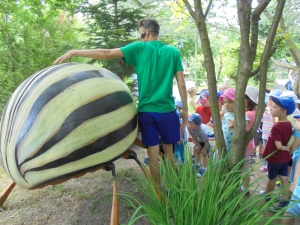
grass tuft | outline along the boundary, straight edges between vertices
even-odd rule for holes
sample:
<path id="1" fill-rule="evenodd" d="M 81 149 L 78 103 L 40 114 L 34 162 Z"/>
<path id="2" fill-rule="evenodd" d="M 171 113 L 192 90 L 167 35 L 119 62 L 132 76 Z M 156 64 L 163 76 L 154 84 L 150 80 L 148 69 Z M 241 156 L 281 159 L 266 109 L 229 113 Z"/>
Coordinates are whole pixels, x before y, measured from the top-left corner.
<path id="1" fill-rule="evenodd" d="M 132 216 L 128 224 L 134 224 L 139 218 L 146 217 L 151 224 L 173 225 L 196 225 L 200 224 L 227 225 L 237 224 L 241 225 L 256 224 L 275 224 L 275 221 L 282 218 L 282 214 L 286 208 L 275 214 L 269 214 L 270 207 L 274 205 L 278 196 L 283 192 L 280 189 L 270 193 L 271 199 L 268 203 L 264 200 L 264 196 L 252 195 L 245 197 L 244 193 L 240 193 L 240 188 L 246 178 L 253 171 L 242 171 L 244 161 L 241 162 L 232 169 L 228 170 L 228 159 L 223 159 L 216 162 L 211 156 L 207 170 L 202 178 L 197 178 L 197 171 L 192 170 L 191 156 L 187 154 L 185 163 L 180 165 L 175 170 L 168 161 L 161 162 L 162 184 L 162 189 L 164 193 L 164 199 L 160 202 L 156 197 L 153 181 L 141 176 L 135 178 L 134 185 L 144 194 L 145 199 L 138 198 L 132 194 L 124 193 L 120 193 L 121 199 L 126 202 L 129 206 L 134 208 L 135 212 Z M 245 191 L 257 188 L 261 178 L 257 178 Z"/>

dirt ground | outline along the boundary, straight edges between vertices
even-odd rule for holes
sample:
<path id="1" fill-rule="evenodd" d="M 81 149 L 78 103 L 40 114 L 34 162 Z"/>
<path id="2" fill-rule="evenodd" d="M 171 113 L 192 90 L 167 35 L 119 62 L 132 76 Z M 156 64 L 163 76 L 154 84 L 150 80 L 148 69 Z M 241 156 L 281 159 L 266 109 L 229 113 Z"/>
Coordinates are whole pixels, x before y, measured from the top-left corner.
<path id="1" fill-rule="evenodd" d="M 110 220 L 112 193 L 112 189 L 111 172 L 100 170 L 75 179 L 72 179 L 62 184 L 54 186 L 49 186 L 42 189 L 34 190 L 26 190 L 16 186 L 0 210 L 0 225 L 23 225 L 27 224 L 44 225 L 97 225 L 101 224 L 105 225 L 109 224 Z M 137 175 L 144 176 L 141 170 L 134 160 L 119 159 L 115 162 L 117 175 L 118 191 L 125 191 L 133 194 L 143 199 L 143 195 L 127 178 Z M 251 180 L 262 177 L 261 181 L 258 185 L 257 191 L 251 194 L 259 194 L 259 191 L 264 189 L 267 179 L 265 172 L 260 172 L 259 169 L 262 164 L 257 157 L 253 175 Z M 120 224 L 127 224 L 134 212 L 134 210 L 119 200 L 119 218 Z M 0 192 L 9 184 L 10 179 L 0 166 Z M 144 156 L 144 150 L 138 147 L 134 147 L 139 159 L 142 161 Z M 134 224 L 141 225 L 145 225 L 150 224 L 144 219 L 140 219 Z"/>
<path id="2" fill-rule="evenodd" d="M 109 224 L 111 210 L 113 185 L 111 178 L 111 173 L 103 170 L 98 171 L 87 174 L 79 178 L 70 180 L 55 186 L 48 186 L 42 189 L 32 190 L 23 189 L 17 186 L 15 187 L 0 210 L 0 225 L 23 225 L 27 224 L 44 225 L 105 225 Z M 143 175 L 142 171 L 134 160 L 119 159 L 115 162 L 117 177 L 118 191 L 124 191 L 134 194 L 140 198 L 144 197 L 140 191 L 127 178 L 132 178 L 136 175 Z M 127 224 L 134 212 L 134 210 L 119 200 L 119 220 L 120 224 Z M 6 174 L 2 167 L 0 167 L 0 193 L 9 184 L 11 180 Z M 143 160 L 144 154 L 143 149 L 136 147 L 135 150 L 140 160 Z M 148 224 L 144 218 L 134 224 L 140 225 Z"/>

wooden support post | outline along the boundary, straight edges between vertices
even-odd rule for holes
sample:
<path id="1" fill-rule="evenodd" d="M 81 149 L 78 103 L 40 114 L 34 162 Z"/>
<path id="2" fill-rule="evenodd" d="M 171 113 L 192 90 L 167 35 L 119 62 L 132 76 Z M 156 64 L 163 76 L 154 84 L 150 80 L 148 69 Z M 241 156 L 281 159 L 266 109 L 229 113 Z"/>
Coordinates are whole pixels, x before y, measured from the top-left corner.
<path id="1" fill-rule="evenodd" d="M 118 225 L 119 223 L 118 206 L 118 199 L 117 188 L 117 184 L 116 177 L 114 177 L 113 180 L 113 194 L 112 207 L 111 216 L 110 225 Z"/>
<path id="2" fill-rule="evenodd" d="M 3 206 L 4 203 L 9 195 L 13 189 L 15 187 L 16 183 L 12 181 L 6 188 L 6 189 L 1 192 L 0 197 L 0 207 Z"/>

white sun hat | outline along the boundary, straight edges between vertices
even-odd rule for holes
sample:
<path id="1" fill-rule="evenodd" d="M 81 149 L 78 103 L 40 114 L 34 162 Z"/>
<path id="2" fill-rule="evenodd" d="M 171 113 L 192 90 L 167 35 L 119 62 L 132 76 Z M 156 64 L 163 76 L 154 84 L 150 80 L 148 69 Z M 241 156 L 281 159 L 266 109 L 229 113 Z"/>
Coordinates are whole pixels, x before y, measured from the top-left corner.
<path id="1" fill-rule="evenodd" d="M 281 95 L 281 96 L 292 97 L 295 103 L 300 103 L 300 101 L 296 95 L 294 91 L 284 91 Z"/>
<path id="2" fill-rule="evenodd" d="M 252 86 L 247 86 L 245 93 L 254 103 L 258 104 L 258 99 L 259 93 L 258 89 Z"/>

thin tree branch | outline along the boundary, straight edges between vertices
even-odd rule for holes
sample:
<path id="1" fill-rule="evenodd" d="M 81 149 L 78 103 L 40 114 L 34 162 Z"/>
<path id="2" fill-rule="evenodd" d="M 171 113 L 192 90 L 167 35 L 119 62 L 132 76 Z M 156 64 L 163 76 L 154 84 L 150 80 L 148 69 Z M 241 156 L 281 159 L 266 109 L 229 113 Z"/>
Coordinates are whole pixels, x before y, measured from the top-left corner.
<path id="1" fill-rule="evenodd" d="M 206 18 L 208 14 L 210 8 L 212 4 L 212 0 L 210 0 L 210 1 L 205 11 L 204 16 Z"/>
<path id="2" fill-rule="evenodd" d="M 291 69 L 295 70 L 296 68 L 296 67 L 284 61 L 285 62 L 281 62 L 277 60 L 272 56 L 275 52 L 276 51 L 276 47 L 273 47 L 271 51 L 271 56 L 270 58 L 274 65 L 275 64 L 277 66 L 284 68 Z M 264 49 L 265 47 L 265 46 L 263 42 L 261 40 L 260 43 L 263 47 Z M 275 45 L 275 46 L 279 44 L 280 41 L 276 41 L 273 45 Z"/>
<path id="3" fill-rule="evenodd" d="M 252 17 L 259 17 L 261 14 L 266 8 L 270 2 L 272 0 L 262 0 L 264 1 L 259 1 L 258 0 L 259 4 L 255 9 L 252 14 Z"/>
<path id="4" fill-rule="evenodd" d="M 260 66 L 259 66 L 253 71 L 251 71 L 250 77 L 252 77 L 258 74 L 260 70 Z"/>
<path id="5" fill-rule="evenodd" d="M 220 67 L 219 65 L 219 70 L 217 74 L 217 81 L 218 81 L 221 75 L 222 70 L 223 66 L 222 53 L 220 53 L 219 56 L 220 57 L 219 61 Z"/>
<path id="6" fill-rule="evenodd" d="M 183 7 L 181 7 L 182 11 L 176 10 L 178 9 L 173 8 L 174 11 L 182 14 L 187 16 L 188 17 L 193 19 L 193 17 L 188 13 L 186 11 Z M 179 4 L 178 7 L 180 7 Z"/>
<path id="7" fill-rule="evenodd" d="M 240 35 L 240 31 L 239 33 L 238 29 L 234 29 L 226 28 L 225 27 L 221 25 L 217 25 L 210 23 L 207 21 L 207 25 L 208 23 L 209 25 L 218 29 L 227 31 L 236 33 L 236 34 Z"/>
<path id="8" fill-rule="evenodd" d="M 269 33 L 267 37 L 266 44 L 263 55 L 262 54 L 262 59 L 269 60 L 269 59 L 271 56 L 271 51 L 272 47 L 275 37 L 278 26 L 281 18 L 283 9 L 285 4 L 285 0 L 278 0 L 278 4 L 273 19 Z"/>
<path id="9" fill-rule="evenodd" d="M 290 52 L 295 63 L 297 63 L 299 65 L 300 56 L 300 52 L 295 44 L 291 39 L 287 38 L 285 38 L 285 41 L 289 51 Z M 285 25 L 285 22 L 283 18 L 281 18 L 280 23 L 281 33 L 286 34 L 288 33 L 287 29 Z"/>
<path id="10" fill-rule="evenodd" d="M 251 45 L 250 45 L 252 53 L 252 65 L 255 59 L 258 41 L 258 35 L 260 16 L 261 14 L 269 4 L 270 0 L 262 0 L 252 13 L 252 19 L 251 38 Z"/>
<path id="11" fill-rule="evenodd" d="M 293 64 L 290 64 L 286 62 L 281 62 L 277 61 L 274 57 L 272 57 L 270 58 L 273 63 L 277 66 L 284 68 L 296 70 L 297 67 L 292 65 Z"/>
<path id="12" fill-rule="evenodd" d="M 243 45 L 242 47 L 244 50 L 244 54 L 248 54 L 247 55 L 248 58 L 250 53 L 251 52 L 249 43 L 250 31 L 250 22 L 251 4 L 251 0 L 245 0 L 241 1 L 238 1 L 238 15 L 240 27 L 241 35 L 241 40 L 242 38 L 241 44 Z M 247 56 L 243 57 L 245 59 L 246 57 Z"/>
<path id="13" fill-rule="evenodd" d="M 195 10 L 194 12 L 189 2 L 187 1 L 189 0 L 183 0 L 183 1 L 189 12 L 189 13 L 194 20 L 195 20 Z"/>

